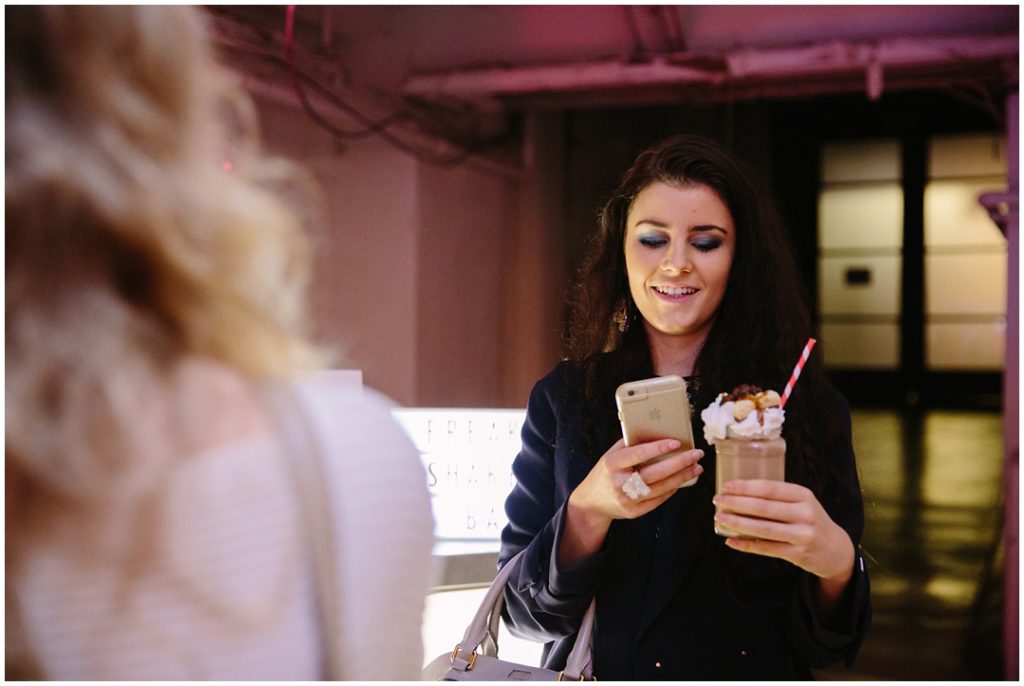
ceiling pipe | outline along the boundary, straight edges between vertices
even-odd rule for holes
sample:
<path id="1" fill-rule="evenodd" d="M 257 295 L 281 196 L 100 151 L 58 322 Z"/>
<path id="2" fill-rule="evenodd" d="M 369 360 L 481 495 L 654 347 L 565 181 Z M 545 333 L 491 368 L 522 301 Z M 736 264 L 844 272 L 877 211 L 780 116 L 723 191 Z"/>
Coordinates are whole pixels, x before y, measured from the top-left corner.
<path id="1" fill-rule="evenodd" d="M 634 8 L 629 5 L 622 7 L 633 43 L 631 55 L 631 61 L 642 58 L 646 52 L 634 12 Z"/>
<path id="2" fill-rule="evenodd" d="M 704 69 L 671 64 L 664 58 L 660 57 L 640 64 L 615 61 L 599 62 L 586 62 L 549 66 L 448 72 L 443 74 L 411 77 L 403 86 L 402 94 L 430 97 L 456 96 L 470 99 L 483 96 L 504 96 L 561 91 L 588 90 L 629 86 L 663 85 L 693 83 L 705 83 L 720 80 L 726 75 Z"/>
<path id="3" fill-rule="evenodd" d="M 640 64 L 615 60 L 522 67 L 460 70 L 410 77 L 403 86 L 403 94 L 430 99 L 456 98 L 470 100 L 482 97 L 509 97 L 619 89 L 634 87 L 702 85 L 716 87 L 737 83 L 744 84 L 773 81 L 790 82 L 806 78 L 820 79 L 832 75 L 866 74 L 866 81 L 880 88 L 882 69 L 888 74 L 904 69 L 920 73 L 955 66 L 990 64 L 993 60 L 1011 63 L 1015 68 L 1000 76 L 1015 80 L 1019 41 L 1015 35 L 929 38 L 897 38 L 858 43 L 837 41 L 802 47 L 773 49 L 745 48 L 717 55 L 676 54 L 662 55 Z"/>
<path id="4" fill-rule="evenodd" d="M 677 37 L 677 49 L 682 52 L 687 51 L 687 44 L 681 20 L 679 14 L 679 8 L 675 6 L 664 6 L 662 11 L 669 13 L 671 16 L 670 20 L 671 24 L 674 28 L 674 32 Z"/>
<path id="5" fill-rule="evenodd" d="M 659 25 L 660 30 L 667 44 L 670 45 L 672 50 L 678 52 L 684 52 L 686 48 L 685 40 L 682 33 L 675 7 L 671 6 L 654 5 L 650 7 L 650 11 Z"/>

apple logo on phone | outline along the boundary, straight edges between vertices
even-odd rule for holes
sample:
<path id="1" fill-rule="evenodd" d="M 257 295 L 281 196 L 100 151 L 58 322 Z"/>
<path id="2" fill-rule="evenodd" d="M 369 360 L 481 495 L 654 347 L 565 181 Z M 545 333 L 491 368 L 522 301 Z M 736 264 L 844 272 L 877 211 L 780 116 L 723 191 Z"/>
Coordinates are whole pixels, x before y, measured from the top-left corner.
<path id="1" fill-rule="evenodd" d="M 659 408 L 654 408 L 649 414 L 649 418 L 654 421 L 660 421 L 662 416 Z"/>

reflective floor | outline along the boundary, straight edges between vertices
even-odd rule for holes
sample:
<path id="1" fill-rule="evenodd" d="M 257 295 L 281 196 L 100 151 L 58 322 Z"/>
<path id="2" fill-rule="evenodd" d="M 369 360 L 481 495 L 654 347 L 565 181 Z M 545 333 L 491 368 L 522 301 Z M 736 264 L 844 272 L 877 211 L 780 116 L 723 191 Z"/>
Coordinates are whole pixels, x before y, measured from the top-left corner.
<path id="1" fill-rule="evenodd" d="M 1003 448 L 1002 417 L 999 412 L 854 409 L 853 416 L 854 442 L 865 500 L 866 528 L 863 546 L 870 565 L 875 619 L 853 669 L 835 668 L 816 673 L 821 679 L 956 680 L 1003 678 L 1002 647 L 1002 549 L 1001 545 Z"/>

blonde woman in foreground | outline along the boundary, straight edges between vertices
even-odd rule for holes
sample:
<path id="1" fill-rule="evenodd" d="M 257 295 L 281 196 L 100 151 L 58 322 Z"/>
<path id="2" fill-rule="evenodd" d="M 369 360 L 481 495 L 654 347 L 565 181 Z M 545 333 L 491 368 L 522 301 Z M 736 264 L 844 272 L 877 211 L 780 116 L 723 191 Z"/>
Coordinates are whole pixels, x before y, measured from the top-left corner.
<path id="1" fill-rule="evenodd" d="M 385 399 L 293 381 L 319 365 L 324 357 L 303 338 L 308 257 L 302 222 L 281 200 L 297 178 L 287 168 L 242 146 L 246 110 L 214 63 L 199 11 L 186 7 L 17 7 L 6 9 L 6 678 L 95 679 L 314 679 L 322 677 L 327 651 L 334 651 L 346 679 L 416 679 L 422 664 L 420 626 L 429 579 L 432 524 L 423 470 L 414 448 L 390 417 Z M 341 642 L 327 649 L 316 602 L 310 545 L 300 509 L 306 499 L 289 473 L 294 451 L 268 398 L 294 397 L 316 441 L 332 516 Z M 404 647 L 382 660 L 383 645 Z"/>

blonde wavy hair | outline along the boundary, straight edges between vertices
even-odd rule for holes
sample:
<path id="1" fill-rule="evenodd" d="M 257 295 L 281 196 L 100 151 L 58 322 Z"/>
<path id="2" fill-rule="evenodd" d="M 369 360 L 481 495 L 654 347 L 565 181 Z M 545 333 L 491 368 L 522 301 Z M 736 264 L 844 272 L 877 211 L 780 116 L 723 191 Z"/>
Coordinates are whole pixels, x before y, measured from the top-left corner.
<path id="1" fill-rule="evenodd" d="M 200 11 L 186 7 L 126 6 L 19 6 L 6 9 L 6 498 L 8 583 L 23 540 L 30 538 L 41 514 L 72 502 L 101 501 L 107 494 L 132 484 L 144 455 L 171 455 L 146 445 L 146 397 L 187 356 L 214 359 L 253 379 L 276 379 L 323 364 L 325 356 L 305 338 L 309 254 L 304 225 L 317 217 L 295 212 L 293 199 L 309 205 L 311 186 L 293 167 L 261 155 L 256 147 L 252 105 L 217 66 Z"/>

